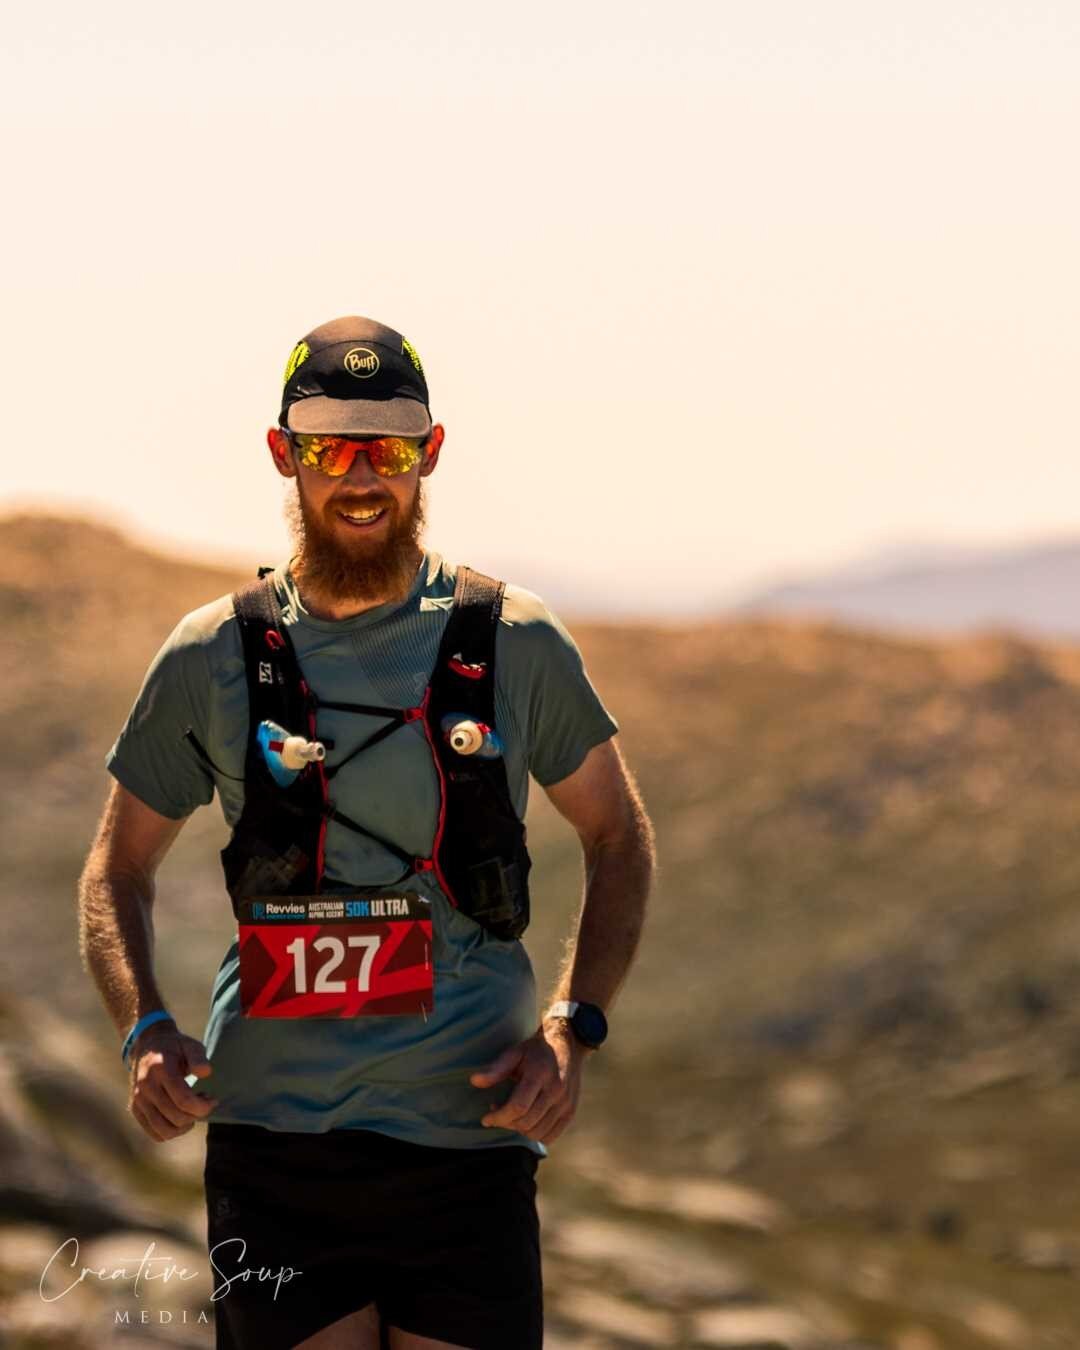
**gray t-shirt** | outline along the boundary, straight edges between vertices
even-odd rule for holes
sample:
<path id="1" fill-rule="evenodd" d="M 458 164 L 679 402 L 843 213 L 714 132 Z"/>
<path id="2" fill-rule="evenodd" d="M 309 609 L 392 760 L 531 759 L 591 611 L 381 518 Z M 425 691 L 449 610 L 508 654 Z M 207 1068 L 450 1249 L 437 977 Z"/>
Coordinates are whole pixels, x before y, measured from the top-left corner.
<path id="1" fill-rule="evenodd" d="M 495 939 L 451 905 L 429 871 L 407 883 L 433 902 L 434 1009 L 430 1014 L 326 1019 L 245 1018 L 240 1009 L 237 941 L 225 952 L 215 980 L 204 1038 L 214 1074 L 201 1087 L 220 1101 L 212 1119 L 310 1133 L 345 1127 L 372 1129 L 429 1145 L 470 1148 L 523 1143 L 544 1157 L 545 1146 L 516 1131 L 479 1124 L 490 1104 L 510 1097 L 513 1080 L 487 1090 L 472 1086 L 468 1075 L 535 1031 L 538 1020 L 534 972 L 522 942 Z M 242 811 L 248 704 L 242 645 L 229 594 L 185 615 L 158 652 L 120 735 L 106 757 L 107 767 L 123 786 L 162 815 L 179 820 L 218 795 L 226 822 L 234 826 Z M 544 787 L 557 783 L 579 767 L 589 750 L 620 729 L 593 687 L 573 638 L 537 595 L 508 584 L 496 637 L 495 729 L 503 743 L 509 788 L 519 816 L 525 817 L 530 774 Z M 457 567 L 428 548 L 408 597 L 339 621 L 319 619 L 305 610 L 286 562 L 272 574 L 287 629 L 308 683 L 321 699 L 403 708 L 419 703 L 431 673 L 452 601 Z M 409 723 L 352 759 L 334 780 L 334 800 L 343 813 L 414 856 L 430 856 L 439 809 L 435 764 L 419 723 Z M 381 845 L 332 820 L 327 827 L 324 890 L 383 885 L 401 876 L 401 861 Z M 332 764 L 387 719 L 320 708 L 317 733 L 333 740 Z M 220 773 L 212 772 L 184 736 L 190 727 Z"/>

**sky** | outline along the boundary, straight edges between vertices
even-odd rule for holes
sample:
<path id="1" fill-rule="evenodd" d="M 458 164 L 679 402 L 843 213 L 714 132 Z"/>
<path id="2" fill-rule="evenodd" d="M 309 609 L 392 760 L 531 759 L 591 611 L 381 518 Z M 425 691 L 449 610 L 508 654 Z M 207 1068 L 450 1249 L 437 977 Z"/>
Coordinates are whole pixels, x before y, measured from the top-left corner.
<path id="1" fill-rule="evenodd" d="M 854 0 L 551 4 L 286 5 L 280 2 L 55 4 L 21 7 L 6 20 L 0 91 L 6 145 L 2 332 L 7 454 L 0 482 L 0 511 L 32 506 L 102 518 L 161 550 L 254 566 L 284 556 L 283 487 L 265 447 L 290 349 L 313 326 L 345 314 L 369 315 L 403 332 L 421 354 L 446 445 L 428 485 L 428 543 L 448 556 L 542 592 L 551 579 L 646 613 L 707 612 L 758 587 L 920 541 L 959 548 L 1080 532 L 1078 416 L 1080 9 L 1073 4 Z"/>

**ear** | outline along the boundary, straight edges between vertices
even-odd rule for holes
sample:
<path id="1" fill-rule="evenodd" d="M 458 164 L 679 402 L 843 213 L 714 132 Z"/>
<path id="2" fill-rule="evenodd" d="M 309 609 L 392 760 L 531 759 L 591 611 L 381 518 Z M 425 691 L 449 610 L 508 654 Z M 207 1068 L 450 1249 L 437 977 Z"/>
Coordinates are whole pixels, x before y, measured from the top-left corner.
<path id="1" fill-rule="evenodd" d="M 432 428 L 424 450 L 424 456 L 419 469 L 419 476 L 428 476 L 434 469 L 438 461 L 439 454 L 445 435 L 445 430 L 442 424 L 436 423 Z"/>
<path id="2" fill-rule="evenodd" d="M 292 478 L 297 477 L 297 469 L 293 459 L 291 445 L 288 438 L 280 427 L 273 427 L 267 430 L 267 442 L 270 449 L 275 467 L 282 476 Z"/>

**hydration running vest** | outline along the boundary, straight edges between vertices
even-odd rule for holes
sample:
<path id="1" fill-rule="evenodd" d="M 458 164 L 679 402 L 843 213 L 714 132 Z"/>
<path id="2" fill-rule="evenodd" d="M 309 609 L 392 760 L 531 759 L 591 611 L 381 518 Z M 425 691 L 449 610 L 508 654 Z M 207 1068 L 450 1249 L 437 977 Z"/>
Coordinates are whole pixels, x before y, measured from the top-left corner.
<path id="1" fill-rule="evenodd" d="M 384 885 L 399 885 L 413 873 L 431 872 L 451 904 L 502 941 L 520 937 L 529 923 L 528 874 L 531 864 L 526 845 L 526 831 L 513 806 L 503 758 L 458 753 L 442 729 L 443 718 L 454 713 L 494 728 L 495 641 L 505 584 L 462 565 L 458 567 L 453 602 L 434 667 L 419 705 L 402 709 L 321 700 L 305 679 L 287 633 L 268 568 L 259 568 L 259 577 L 233 594 L 243 644 L 250 709 L 244 776 L 245 798 L 242 812 L 220 857 L 235 914 L 242 899 L 261 894 L 308 895 L 322 891 L 326 825 L 330 819 L 377 842 L 402 861 L 404 873 Z M 341 768 L 364 750 L 411 722 L 420 722 L 433 757 L 439 785 L 439 810 L 429 857 L 414 857 L 341 812 L 333 802 L 332 783 Z M 258 733 L 264 720 L 315 741 L 319 708 L 386 717 L 387 723 L 333 762 L 308 762 L 287 787 L 280 786 L 271 774 Z M 204 760 L 208 756 L 189 731 L 188 736 Z"/>

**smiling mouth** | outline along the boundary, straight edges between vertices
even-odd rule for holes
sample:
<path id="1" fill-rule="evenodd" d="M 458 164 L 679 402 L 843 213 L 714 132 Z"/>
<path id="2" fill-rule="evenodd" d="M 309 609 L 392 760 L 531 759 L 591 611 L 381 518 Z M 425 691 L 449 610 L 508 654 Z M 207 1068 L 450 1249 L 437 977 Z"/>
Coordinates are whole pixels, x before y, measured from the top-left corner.
<path id="1" fill-rule="evenodd" d="M 376 508 L 361 508 L 348 511 L 344 510 L 338 510 L 337 514 L 351 526 L 359 528 L 367 528 L 377 523 L 387 512 L 387 506 Z"/>

